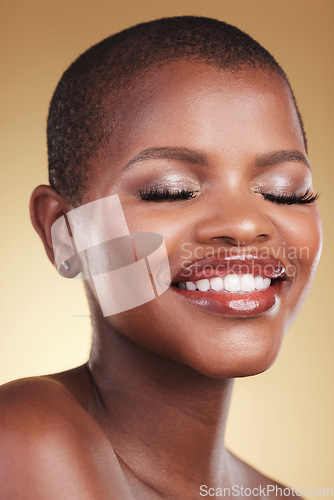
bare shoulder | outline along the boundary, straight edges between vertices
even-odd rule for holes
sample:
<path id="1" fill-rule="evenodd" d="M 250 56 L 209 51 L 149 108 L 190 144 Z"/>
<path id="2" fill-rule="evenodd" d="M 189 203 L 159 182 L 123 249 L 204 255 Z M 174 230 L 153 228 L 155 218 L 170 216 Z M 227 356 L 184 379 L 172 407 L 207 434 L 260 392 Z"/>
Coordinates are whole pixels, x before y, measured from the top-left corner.
<path id="1" fill-rule="evenodd" d="M 47 498 L 51 500 L 61 498 L 68 499 L 79 498 L 85 500 L 114 498 L 115 493 L 121 491 L 122 485 L 119 465 L 111 446 L 103 432 L 94 419 L 65 384 L 52 377 L 34 377 L 11 382 L 0 387 L 0 489 L 7 500 L 21 498 L 38 500 Z"/>
<path id="2" fill-rule="evenodd" d="M 236 485 L 239 489 L 238 494 L 241 496 L 249 496 L 250 491 L 252 490 L 251 497 L 264 498 L 270 498 L 274 499 L 281 498 L 303 498 L 295 493 L 297 492 L 288 486 L 283 485 L 270 477 L 266 476 L 238 457 L 233 453 L 229 451 L 230 462 L 232 470 L 236 471 L 236 477 L 238 477 L 238 484 Z M 245 492 L 246 488 L 250 489 Z M 244 491 L 240 491 L 242 487 Z"/>
<path id="3" fill-rule="evenodd" d="M 39 435 L 51 429 L 56 431 L 60 428 L 63 432 L 66 427 L 75 427 L 79 416 L 85 420 L 89 419 L 89 415 L 79 403 L 75 396 L 65 385 L 51 377 L 47 376 L 43 377 L 34 377 L 21 379 L 10 382 L 0 387 L 0 429 L 6 429 L 6 431 L 26 433 Z M 80 425 L 77 432 L 80 432 L 81 425 Z"/>

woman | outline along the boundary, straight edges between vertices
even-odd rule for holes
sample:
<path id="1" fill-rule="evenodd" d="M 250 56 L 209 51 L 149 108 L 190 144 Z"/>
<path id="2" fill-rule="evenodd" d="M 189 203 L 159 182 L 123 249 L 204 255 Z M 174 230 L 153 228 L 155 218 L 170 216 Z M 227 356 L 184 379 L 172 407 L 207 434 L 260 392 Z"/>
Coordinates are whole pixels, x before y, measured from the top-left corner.
<path id="1" fill-rule="evenodd" d="M 61 78 L 50 107 L 48 131 L 50 186 L 37 186 L 31 200 L 32 220 L 50 259 L 64 276 L 71 278 L 82 272 L 92 314 L 94 339 L 88 363 L 72 371 L 11 383 L 1 389 L 2 452 L 6 456 L 4 498 L 73 498 L 102 499 L 161 498 L 190 499 L 205 496 L 296 496 L 295 492 L 276 483 L 240 460 L 224 447 L 224 435 L 233 378 L 257 374 L 267 369 L 278 355 L 282 339 L 300 309 L 312 281 L 321 248 L 321 227 L 313 188 L 302 121 L 287 77 L 272 56 L 246 34 L 221 22 L 205 18 L 185 17 L 164 19 L 140 25 L 108 38 L 79 57 Z M 169 266 L 162 251 L 153 262 L 149 251 L 166 247 Z M 163 237 L 156 247 L 153 232 Z M 154 296 L 147 294 L 148 279 L 151 283 Z M 109 279 L 120 269 L 120 281 Z M 122 272 L 132 264 L 133 275 Z M 136 236 L 145 235 L 143 246 Z"/>

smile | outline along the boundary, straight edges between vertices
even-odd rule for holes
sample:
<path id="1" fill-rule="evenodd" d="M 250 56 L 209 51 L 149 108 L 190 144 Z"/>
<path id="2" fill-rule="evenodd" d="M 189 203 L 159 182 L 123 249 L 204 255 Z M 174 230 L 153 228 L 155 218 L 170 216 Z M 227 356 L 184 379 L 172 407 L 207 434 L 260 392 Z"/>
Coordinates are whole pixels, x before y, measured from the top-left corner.
<path id="1" fill-rule="evenodd" d="M 257 316 L 278 306 L 283 291 L 288 281 L 283 264 L 275 259 L 261 259 L 248 256 L 244 258 L 222 259 L 210 261 L 204 260 L 195 262 L 183 270 L 174 278 L 171 289 L 190 304 L 206 311 L 221 314 L 226 316 L 243 317 Z M 233 272 L 230 271 L 233 264 Z"/>
<path id="2" fill-rule="evenodd" d="M 204 292 L 209 290 L 219 292 L 219 291 L 232 292 L 252 292 L 256 290 L 262 290 L 267 289 L 271 283 L 271 278 L 264 278 L 261 276 L 254 276 L 251 274 L 245 274 L 241 275 L 235 274 L 230 274 L 224 277 L 216 277 L 209 279 L 203 279 L 196 281 L 182 281 L 177 284 L 180 289 L 183 289 L 195 291 L 196 290 Z"/>

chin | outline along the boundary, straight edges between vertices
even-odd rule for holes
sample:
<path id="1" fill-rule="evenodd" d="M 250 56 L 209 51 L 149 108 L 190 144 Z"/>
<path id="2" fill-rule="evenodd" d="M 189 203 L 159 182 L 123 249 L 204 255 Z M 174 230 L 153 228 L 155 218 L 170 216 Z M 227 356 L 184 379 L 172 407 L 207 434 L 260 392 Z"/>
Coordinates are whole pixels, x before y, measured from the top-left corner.
<path id="1" fill-rule="evenodd" d="M 256 375 L 265 371 L 271 367 L 277 358 L 281 347 L 281 342 L 276 342 L 260 343 L 256 342 L 251 345 L 247 344 L 240 346 L 235 346 L 234 351 L 222 352 L 217 351 L 210 357 L 207 352 L 195 357 L 187 363 L 194 369 L 204 375 L 211 378 L 238 378 Z"/>

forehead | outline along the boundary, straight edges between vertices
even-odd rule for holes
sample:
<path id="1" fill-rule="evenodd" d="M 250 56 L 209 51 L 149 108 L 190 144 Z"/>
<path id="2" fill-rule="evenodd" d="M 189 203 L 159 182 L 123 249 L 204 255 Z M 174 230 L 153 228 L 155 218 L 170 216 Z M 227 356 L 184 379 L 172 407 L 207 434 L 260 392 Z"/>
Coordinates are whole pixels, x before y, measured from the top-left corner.
<path id="1" fill-rule="evenodd" d="M 114 109 L 113 114 L 114 118 L 112 138 L 108 145 L 101 150 L 98 159 L 92 163 L 95 173 L 90 179 L 106 181 L 117 189 L 118 182 L 122 176 L 122 168 L 132 158 L 148 148 L 179 147 L 202 152 L 215 163 L 224 163 L 232 168 L 250 158 L 280 150 L 298 150 L 306 155 L 302 132 L 290 89 L 281 77 L 272 71 L 255 69 L 243 69 L 237 72 L 224 71 L 207 64 L 182 61 L 168 64 L 158 69 L 152 70 L 122 90 L 117 101 L 109 104 Z"/>
<path id="2" fill-rule="evenodd" d="M 252 69 L 243 69 L 235 73 L 219 70 L 215 67 L 204 63 L 183 62 L 169 63 L 158 70 L 152 70 L 133 85 L 131 89 L 125 90 L 122 98 L 118 101 L 114 132 L 114 142 L 120 155 L 130 149 L 135 149 L 151 142 L 147 147 L 167 145 L 167 142 L 179 143 L 185 140 L 200 142 L 203 147 L 208 147 L 211 140 L 219 139 L 221 146 L 241 148 L 241 141 L 246 149 L 250 147 L 255 134 L 268 137 L 266 130 L 281 140 L 294 137 L 298 141 L 303 141 L 298 117 L 289 88 L 280 76 L 268 70 Z"/>

